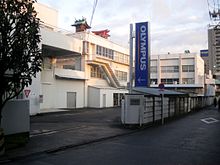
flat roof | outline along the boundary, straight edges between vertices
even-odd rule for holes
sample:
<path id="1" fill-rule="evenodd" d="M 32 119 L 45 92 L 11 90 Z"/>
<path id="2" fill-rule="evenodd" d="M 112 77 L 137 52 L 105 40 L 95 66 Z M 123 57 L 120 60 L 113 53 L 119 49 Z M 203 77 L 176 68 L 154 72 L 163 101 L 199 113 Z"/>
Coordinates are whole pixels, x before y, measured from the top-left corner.
<path id="1" fill-rule="evenodd" d="M 133 87 L 133 92 L 135 92 L 149 95 L 161 96 L 159 95 L 164 94 L 164 96 L 188 96 L 188 94 L 186 93 L 179 92 L 171 90 L 167 90 L 165 89 L 161 91 L 159 88 L 155 88 L 139 87 L 135 87 L 134 89 Z"/>

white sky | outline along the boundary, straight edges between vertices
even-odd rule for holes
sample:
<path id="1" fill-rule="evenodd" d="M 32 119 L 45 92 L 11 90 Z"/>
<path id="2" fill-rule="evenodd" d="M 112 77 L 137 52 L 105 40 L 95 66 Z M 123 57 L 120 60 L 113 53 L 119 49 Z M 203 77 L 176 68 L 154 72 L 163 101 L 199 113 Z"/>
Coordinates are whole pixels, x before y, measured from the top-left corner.
<path id="1" fill-rule="evenodd" d="M 148 21 L 150 24 L 151 50 L 152 54 L 165 53 L 169 52 L 172 53 L 182 53 L 186 50 L 190 50 L 190 52 L 198 52 L 202 49 L 207 49 L 208 42 L 207 39 L 207 31 L 210 20 L 209 19 L 207 0 L 98 0 L 98 4 L 92 22 L 92 30 L 97 30 L 110 29 L 110 39 L 118 44 L 125 46 L 128 46 L 129 34 L 129 24 L 131 23 Z M 58 10 L 59 14 L 59 27 L 68 30 L 74 29 L 70 25 L 74 23 L 75 19 L 81 19 L 82 16 L 87 18 L 87 22 L 90 23 L 94 0 L 38 0 L 39 3 L 45 4 Z"/>

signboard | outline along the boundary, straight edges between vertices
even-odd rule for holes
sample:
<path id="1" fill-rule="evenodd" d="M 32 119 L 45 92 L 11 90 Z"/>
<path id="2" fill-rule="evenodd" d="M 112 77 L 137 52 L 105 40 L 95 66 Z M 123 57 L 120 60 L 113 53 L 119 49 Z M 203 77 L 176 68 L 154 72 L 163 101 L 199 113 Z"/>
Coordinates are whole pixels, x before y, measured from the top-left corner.
<path id="1" fill-rule="evenodd" d="M 149 51 L 149 46 L 148 27 L 148 22 L 143 22 L 139 23 L 136 23 L 136 34 L 135 39 L 136 37 L 135 50 L 135 87 L 147 87 L 149 79 L 148 81 L 149 73 L 148 75 Z"/>
<path id="2" fill-rule="evenodd" d="M 25 88 L 24 93 L 26 97 L 27 99 L 31 91 L 30 89 L 26 89 Z"/>
<path id="3" fill-rule="evenodd" d="M 39 103 L 43 103 L 43 95 L 39 95 Z"/>
<path id="4" fill-rule="evenodd" d="M 203 57 L 208 57 L 208 50 L 200 50 L 200 56 Z"/>

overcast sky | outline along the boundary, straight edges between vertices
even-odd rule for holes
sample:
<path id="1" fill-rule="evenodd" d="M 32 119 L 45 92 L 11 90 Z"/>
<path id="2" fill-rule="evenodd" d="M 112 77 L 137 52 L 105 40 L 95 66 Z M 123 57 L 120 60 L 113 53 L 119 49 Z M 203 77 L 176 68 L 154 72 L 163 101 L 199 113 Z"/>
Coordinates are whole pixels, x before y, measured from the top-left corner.
<path id="1" fill-rule="evenodd" d="M 167 52 L 174 53 L 182 53 L 186 50 L 190 50 L 192 52 L 199 52 L 200 49 L 207 49 L 208 42 L 207 39 L 207 33 L 208 25 L 210 21 L 209 18 L 207 0 L 98 0 L 98 2 L 92 23 L 92 30 L 97 30 L 110 29 L 110 39 L 120 45 L 128 46 L 129 34 L 129 24 L 131 23 L 148 21 L 150 24 L 151 50 L 152 54 L 167 53 Z M 59 27 L 68 30 L 74 29 L 70 25 L 74 23 L 75 19 L 81 19 L 83 16 L 87 18 L 87 22 L 90 23 L 94 0 L 38 0 L 38 2 L 45 4 L 58 10 L 59 14 Z"/>

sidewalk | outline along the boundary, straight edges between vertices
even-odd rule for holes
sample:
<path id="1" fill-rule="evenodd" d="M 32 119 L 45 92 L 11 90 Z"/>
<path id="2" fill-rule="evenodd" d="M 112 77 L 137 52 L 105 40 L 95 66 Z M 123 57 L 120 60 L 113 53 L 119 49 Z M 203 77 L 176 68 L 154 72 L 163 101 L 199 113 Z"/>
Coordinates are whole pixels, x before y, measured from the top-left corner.
<path id="1" fill-rule="evenodd" d="M 5 160 L 11 160 L 24 157 L 29 156 L 36 154 L 45 153 L 55 152 L 63 149 L 72 147 L 79 146 L 103 140 L 122 135 L 127 134 L 134 132 L 134 130 L 126 129 L 121 125 L 120 120 L 120 108 L 109 108 L 105 109 L 90 109 L 74 110 L 57 112 L 49 113 L 45 113 L 35 116 L 31 116 L 31 122 L 30 139 L 28 143 L 24 146 L 19 148 L 7 151 L 5 156 Z"/>

